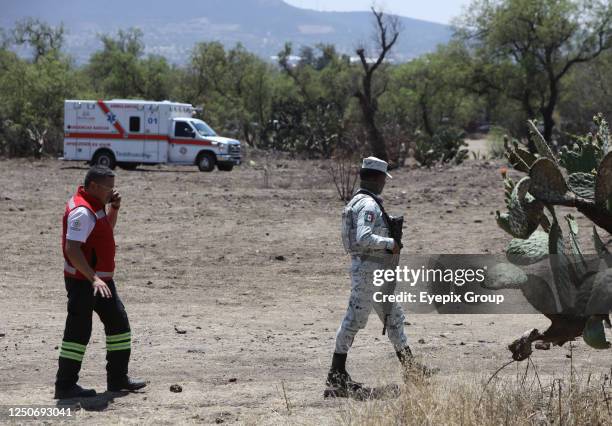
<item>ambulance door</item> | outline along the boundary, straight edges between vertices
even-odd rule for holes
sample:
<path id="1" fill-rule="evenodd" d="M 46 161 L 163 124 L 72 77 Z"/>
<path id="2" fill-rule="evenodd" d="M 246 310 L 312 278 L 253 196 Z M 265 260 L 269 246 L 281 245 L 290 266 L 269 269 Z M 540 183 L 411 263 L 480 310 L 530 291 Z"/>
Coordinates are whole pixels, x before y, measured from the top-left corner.
<path id="1" fill-rule="evenodd" d="M 75 159 L 87 161 L 91 159 L 91 146 L 92 140 L 89 135 L 93 132 L 93 124 L 95 120 L 94 111 L 95 105 L 87 103 L 79 103 L 75 105 L 75 117 L 76 119 L 70 131 L 76 137 L 71 141 L 74 143 L 75 151 Z"/>
<path id="2" fill-rule="evenodd" d="M 128 138 L 123 140 L 122 148 L 118 154 L 118 161 L 131 162 L 139 162 L 143 160 L 144 148 L 144 109 L 126 109 L 126 119 Z"/>
<path id="3" fill-rule="evenodd" d="M 196 134 L 194 130 L 187 119 L 176 118 L 173 121 L 171 141 L 169 152 L 169 162 L 173 163 L 186 164 L 193 163 L 195 159 L 194 158 L 193 150 Z"/>
<path id="4" fill-rule="evenodd" d="M 162 163 L 166 161 L 167 146 L 166 135 L 160 135 L 160 120 L 159 105 L 152 105 L 145 108 L 144 113 L 145 138 L 144 143 L 144 162 L 153 163 Z"/>

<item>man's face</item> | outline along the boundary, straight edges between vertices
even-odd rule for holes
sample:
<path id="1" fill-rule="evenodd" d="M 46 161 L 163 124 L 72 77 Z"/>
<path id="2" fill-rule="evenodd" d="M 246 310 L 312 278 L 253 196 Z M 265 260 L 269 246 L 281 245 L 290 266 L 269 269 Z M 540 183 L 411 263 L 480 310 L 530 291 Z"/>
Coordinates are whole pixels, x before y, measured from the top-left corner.
<path id="1" fill-rule="evenodd" d="M 92 181 L 87 189 L 88 192 L 99 200 L 103 203 L 106 204 L 110 202 L 113 195 L 114 183 L 114 177 L 105 177 L 104 179 L 98 182 L 94 182 Z"/>
<path id="2" fill-rule="evenodd" d="M 382 192 L 386 183 L 386 178 L 387 178 L 386 174 L 379 174 L 375 176 L 375 181 L 379 190 L 379 194 L 382 194 Z"/>

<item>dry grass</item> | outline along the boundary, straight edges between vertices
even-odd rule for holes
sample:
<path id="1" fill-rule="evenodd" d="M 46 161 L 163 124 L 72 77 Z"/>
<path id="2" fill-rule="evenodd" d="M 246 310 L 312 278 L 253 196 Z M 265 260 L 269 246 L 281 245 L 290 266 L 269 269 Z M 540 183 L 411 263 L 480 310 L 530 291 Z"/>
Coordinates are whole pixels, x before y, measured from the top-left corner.
<path id="1" fill-rule="evenodd" d="M 370 401 L 366 403 L 350 402 L 339 423 L 350 425 L 537 425 L 593 425 L 612 424 L 612 382 L 609 374 L 601 374 L 597 377 L 592 374 L 579 374 L 574 370 L 561 377 L 540 378 L 532 362 L 509 366 L 497 376 L 480 378 L 457 376 L 427 380 L 415 380 L 403 387 L 401 395 L 398 399 Z M 516 368 L 516 375 L 507 374 Z"/>

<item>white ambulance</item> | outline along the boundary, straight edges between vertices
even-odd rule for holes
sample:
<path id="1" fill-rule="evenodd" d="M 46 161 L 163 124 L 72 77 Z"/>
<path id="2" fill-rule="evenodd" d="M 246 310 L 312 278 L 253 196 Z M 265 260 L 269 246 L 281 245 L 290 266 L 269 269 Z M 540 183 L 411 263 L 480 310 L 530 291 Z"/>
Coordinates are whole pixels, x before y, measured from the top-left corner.
<path id="1" fill-rule="evenodd" d="M 197 165 L 201 171 L 212 171 L 216 165 L 219 170 L 228 171 L 241 163 L 241 149 L 239 141 L 219 136 L 203 121 L 195 118 L 196 109 L 190 104 L 165 101 L 161 102 L 136 100 L 66 100 L 64 104 L 64 160 L 74 160 L 113 167 L 117 166 L 131 170 L 141 164 L 155 164 L 164 163 L 184 165 Z"/>

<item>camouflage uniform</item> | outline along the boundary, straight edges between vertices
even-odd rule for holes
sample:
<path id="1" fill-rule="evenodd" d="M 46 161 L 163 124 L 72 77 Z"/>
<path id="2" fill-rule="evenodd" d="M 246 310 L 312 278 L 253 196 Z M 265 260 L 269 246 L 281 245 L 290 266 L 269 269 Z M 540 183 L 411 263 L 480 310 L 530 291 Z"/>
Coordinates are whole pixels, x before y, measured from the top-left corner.
<path id="1" fill-rule="evenodd" d="M 357 332 L 366 326 L 369 315 L 373 306 L 380 319 L 384 322 L 385 312 L 389 313 L 387 320 L 387 334 L 396 351 L 402 351 L 407 345 L 407 339 L 404 330 L 404 312 L 398 303 L 387 304 L 373 301 L 373 292 L 380 291 L 387 294 L 391 292 L 388 283 L 380 287 L 373 286 L 373 272 L 378 269 L 395 268 L 399 254 L 394 256 L 391 252 L 394 245 L 394 240 L 388 237 L 388 230 L 380 207 L 372 197 L 376 197 L 381 202 L 381 198 L 368 191 L 368 195 L 359 193 L 347 204 L 343 213 L 343 224 L 342 235 L 345 248 L 351 256 L 351 292 L 347 312 L 336 335 L 335 353 L 346 354 L 350 348 Z"/>

